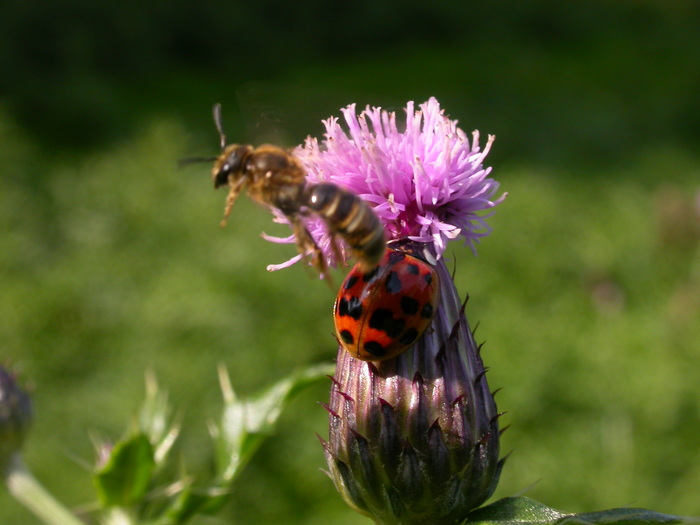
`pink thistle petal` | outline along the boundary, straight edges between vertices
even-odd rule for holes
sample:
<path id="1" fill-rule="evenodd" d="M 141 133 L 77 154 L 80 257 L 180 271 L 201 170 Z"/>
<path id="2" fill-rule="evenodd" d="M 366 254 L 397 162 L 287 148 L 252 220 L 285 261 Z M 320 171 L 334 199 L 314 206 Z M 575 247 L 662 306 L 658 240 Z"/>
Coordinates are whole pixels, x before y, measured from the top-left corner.
<path id="1" fill-rule="evenodd" d="M 274 243 L 286 244 L 295 242 L 295 238 L 293 234 L 287 237 L 281 237 L 273 236 L 269 235 L 264 232 L 261 232 L 261 237 L 265 240 Z"/>
<path id="2" fill-rule="evenodd" d="M 267 271 L 275 271 L 292 266 L 294 264 L 302 259 L 303 254 L 299 254 L 282 263 L 278 264 L 271 264 L 266 267 Z"/>

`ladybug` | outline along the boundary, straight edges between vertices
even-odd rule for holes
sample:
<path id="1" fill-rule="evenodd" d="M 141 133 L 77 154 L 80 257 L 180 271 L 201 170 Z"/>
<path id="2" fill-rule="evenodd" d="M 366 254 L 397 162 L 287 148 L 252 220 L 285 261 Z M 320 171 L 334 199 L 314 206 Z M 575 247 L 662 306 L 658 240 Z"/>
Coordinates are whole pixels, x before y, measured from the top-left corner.
<path id="1" fill-rule="evenodd" d="M 397 356 L 414 344 L 431 323 L 437 308 L 439 296 L 439 281 L 435 268 L 424 260 L 401 249 L 388 248 L 378 266 L 368 272 L 363 272 L 358 264 L 351 270 L 340 288 L 334 307 L 334 317 L 336 333 L 339 342 L 353 357 L 366 361 L 383 361 Z"/>

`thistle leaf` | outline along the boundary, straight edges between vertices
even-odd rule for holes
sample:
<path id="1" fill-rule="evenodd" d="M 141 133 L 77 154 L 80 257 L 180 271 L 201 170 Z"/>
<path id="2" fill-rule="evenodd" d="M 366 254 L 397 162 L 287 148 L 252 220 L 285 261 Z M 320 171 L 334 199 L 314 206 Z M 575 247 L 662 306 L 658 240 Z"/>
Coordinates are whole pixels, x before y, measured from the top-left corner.
<path id="1" fill-rule="evenodd" d="M 272 434 L 276 423 L 283 410 L 294 396 L 303 389 L 333 373 L 333 366 L 321 365 L 294 374 L 280 381 L 259 395 L 249 399 L 239 400 L 234 394 L 225 371 L 220 371 L 220 379 L 225 402 L 220 424 L 214 427 L 213 436 L 217 444 L 219 473 L 224 483 L 229 484 L 252 456 L 266 437 Z"/>
<path id="2" fill-rule="evenodd" d="M 138 433 L 124 439 L 114 445 L 105 463 L 96 471 L 94 479 L 100 501 L 104 507 L 115 506 L 127 506 L 138 502 L 144 495 L 148 489 L 155 466 L 154 450 L 147 436 L 142 433 Z"/>
<path id="3" fill-rule="evenodd" d="M 511 497 L 499 500 L 487 506 L 472 511 L 465 523 L 485 525 L 523 524 L 544 525 L 607 524 L 627 525 L 660 524 L 690 524 L 700 523 L 700 517 L 684 517 L 660 513 L 645 509 L 635 508 L 618 508 L 590 513 L 573 514 L 553 509 L 532 499 L 524 497 Z"/>
<path id="4" fill-rule="evenodd" d="M 224 400 L 224 408 L 219 423 L 212 423 L 210 430 L 216 449 L 217 476 L 213 481 L 202 487 L 188 486 L 182 491 L 156 523 L 159 524 L 176 525 L 184 523 L 196 513 L 211 514 L 218 510 L 226 501 L 236 478 L 266 438 L 271 435 L 282 412 L 294 395 L 303 389 L 333 373 L 333 367 L 327 364 L 307 369 L 283 379 L 259 395 L 248 399 L 239 399 L 231 386 L 227 372 L 222 368 L 218 371 Z"/>

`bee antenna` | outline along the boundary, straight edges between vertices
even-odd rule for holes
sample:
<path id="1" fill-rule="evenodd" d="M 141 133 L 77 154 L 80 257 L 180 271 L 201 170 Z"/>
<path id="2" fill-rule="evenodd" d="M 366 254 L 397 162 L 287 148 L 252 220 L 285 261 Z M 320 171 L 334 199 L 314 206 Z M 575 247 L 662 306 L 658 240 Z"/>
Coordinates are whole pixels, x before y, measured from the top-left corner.
<path id="1" fill-rule="evenodd" d="M 185 158 L 178 160 L 178 168 L 182 168 L 194 163 L 211 162 L 217 160 L 217 157 L 188 157 L 190 158 Z"/>
<path id="2" fill-rule="evenodd" d="M 213 117 L 216 128 L 220 136 L 221 149 L 223 150 L 226 145 L 226 139 L 225 135 L 223 131 L 222 120 L 222 111 L 220 103 L 216 103 L 213 107 Z"/>

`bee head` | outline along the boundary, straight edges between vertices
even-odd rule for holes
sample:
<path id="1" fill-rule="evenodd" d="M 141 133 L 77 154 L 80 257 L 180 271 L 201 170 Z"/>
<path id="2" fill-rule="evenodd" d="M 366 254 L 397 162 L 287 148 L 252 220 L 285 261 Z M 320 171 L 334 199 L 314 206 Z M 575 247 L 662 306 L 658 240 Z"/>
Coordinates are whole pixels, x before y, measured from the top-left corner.
<path id="1" fill-rule="evenodd" d="M 250 146 L 233 144 L 224 147 L 222 153 L 215 161 L 212 172 L 212 176 L 215 189 L 227 184 L 232 176 L 234 180 L 243 177 L 245 162 L 252 149 Z"/>

